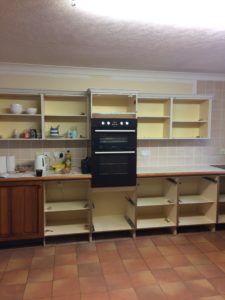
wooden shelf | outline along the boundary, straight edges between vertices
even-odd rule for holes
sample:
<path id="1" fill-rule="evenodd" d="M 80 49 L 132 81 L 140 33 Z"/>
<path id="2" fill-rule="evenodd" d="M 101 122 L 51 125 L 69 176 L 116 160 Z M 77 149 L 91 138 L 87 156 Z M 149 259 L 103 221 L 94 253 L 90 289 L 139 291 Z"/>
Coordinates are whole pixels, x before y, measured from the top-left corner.
<path id="1" fill-rule="evenodd" d="M 93 216 L 93 221 L 94 231 L 97 232 L 116 231 L 131 230 L 131 227 L 124 216 L 120 215 L 109 215 L 105 216 Z"/>
<path id="2" fill-rule="evenodd" d="M 169 219 L 164 217 L 159 217 L 153 216 L 152 218 L 144 219 L 138 219 L 137 222 L 137 229 L 151 228 L 155 228 L 172 227 L 177 225 Z"/>
<path id="3" fill-rule="evenodd" d="M 214 224 L 215 222 L 207 217 L 202 215 L 194 215 L 190 216 L 180 216 L 179 219 L 179 226 L 182 226 L 197 225 Z"/>
<path id="4" fill-rule="evenodd" d="M 72 211 L 89 209 L 88 204 L 89 203 L 85 200 L 81 201 L 73 201 L 51 202 L 45 203 L 45 210 L 43 210 L 47 213 L 63 211 Z"/>
<path id="5" fill-rule="evenodd" d="M 223 214 L 219 214 L 218 217 L 218 223 L 221 224 L 225 223 L 225 213 Z"/>
<path id="6" fill-rule="evenodd" d="M 45 227 L 45 236 L 50 236 L 67 235 L 76 234 L 89 233 L 89 227 L 85 224 L 81 222 L 82 223 L 72 223 L 66 224 L 65 221 L 62 223 L 59 222 L 51 225 L 50 224 L 46 226 Z"/>
<path id="7" fill-rule="evenodd" d="M 166 197 L 141 197 L 143 198 L 138 197 L 137 200 L 137 207 L 150 206 L 157 206 L 172 205 L 176 204 L 175 201 L 173 202 Z"/>
<path id="8" fill-rule="evenodd" d="M 225 194 L 220 194 L 219 197 L 219 203 L 225 203 Z"/>
<path id="9" fill-rule="evenodd" d="M 166 119 L 166 120 L 170 118 L 170 116 L 152 116 L 146 115 L 142 115 L 137 117 L 139 119 L 152 119 L 152 120 L 156 119 L 157 121 L 157 119 L 162 120 Z"/>
<path id="10" fill-rule="evenodd" d="M 179 196 L 179 198 L 178 202 L 180 205 L 197 204 L 214 203 L 214 201 L 212 200 L 210 200 L 200 195 L 186 195 L 184 196 Z"/>

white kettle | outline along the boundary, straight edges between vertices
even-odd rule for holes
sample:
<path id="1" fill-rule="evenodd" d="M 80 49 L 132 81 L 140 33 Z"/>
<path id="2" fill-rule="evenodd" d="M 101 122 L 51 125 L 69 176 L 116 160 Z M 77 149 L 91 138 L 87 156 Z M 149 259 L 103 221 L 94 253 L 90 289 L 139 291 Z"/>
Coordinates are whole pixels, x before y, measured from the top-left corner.
<path id="1" fill-rule="evenodd" d="M 35 170 L 41 170 L 45 171 L 47 168 L 46 156 L 44 155 L 36 155 L 35 160 Z"/>

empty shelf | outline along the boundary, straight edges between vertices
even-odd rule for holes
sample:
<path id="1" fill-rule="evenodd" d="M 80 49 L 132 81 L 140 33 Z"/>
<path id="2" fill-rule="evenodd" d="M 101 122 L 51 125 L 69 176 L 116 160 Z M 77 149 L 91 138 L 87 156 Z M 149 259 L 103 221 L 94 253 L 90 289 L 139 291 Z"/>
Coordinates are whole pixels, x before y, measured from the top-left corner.
<path id="1" fill-rule="evenodd" d="M 127 230 L 131 230 L 131 227 L 123 215 L 109 215 L 107 216 L 93 216 L 93 224 L 95 232 L 116 231 Z"/>
<path id="2" fill-rule="evenodd" d="M 72 211 L 88 209 L 88 204 L 86 200 L 82 200 L 84 201 L 77 201 L 57 202 L 53 202 L 45 203 L 45 211 L 46 213 L 50 212 L 65 211 Z"/>
<path id="3" fill-rule="evenodd" d="M 174 222 L 167 218 L 161 217 L 159 217 L 157 218 L 141 219 L 137 220 L 137 229 L 151 228 L 155 228 L 168 227 L 176 226 Z"/>
<path id="4" fill-rule="evenodd" d="M 199 215 L 196 216 L 187 216 L 179 217 L 179 226 L 197 225 L 211 224 L 213 224 L 216 222 L 212 220 L 205 216 Z"/>
<path id="5" fill-rule="evenodd" d="M 179 196 L 179 204 L 195 204 L 208 203 L 212 203 L 215 201 L 206 198 L 200 195 L 186 195 L 184 196 Z"/>
<path id="6" fill-rule="evenodd" d="M 142 197 L 137 199 L 137 205 L 138 207 L 149 206 L 156 206 L 171 205 L 175 204 L 175 201 L 171 200 L 166 197 Z"/>

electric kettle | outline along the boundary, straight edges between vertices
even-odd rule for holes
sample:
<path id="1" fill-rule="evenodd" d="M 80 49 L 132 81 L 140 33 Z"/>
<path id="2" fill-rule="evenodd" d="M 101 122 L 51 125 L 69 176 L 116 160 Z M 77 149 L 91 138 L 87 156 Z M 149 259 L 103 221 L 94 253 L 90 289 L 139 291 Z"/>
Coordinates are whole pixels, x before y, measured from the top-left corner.
<path id="1" fill-rule="evenodd" d="M 46 155 L 36 155 L 35 160 L 35 170 L 41 170 L 45 171 L 47 166 L 46 157 Z"/>

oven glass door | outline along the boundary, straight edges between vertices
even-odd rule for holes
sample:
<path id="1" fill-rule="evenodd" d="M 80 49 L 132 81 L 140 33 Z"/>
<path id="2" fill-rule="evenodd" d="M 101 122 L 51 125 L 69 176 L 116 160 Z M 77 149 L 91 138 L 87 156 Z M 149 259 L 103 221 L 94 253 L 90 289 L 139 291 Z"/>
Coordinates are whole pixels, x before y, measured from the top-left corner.
<path id="1" fill-rule="evenodd" d="M 92 164 L 93 162 L 92 171 L 92 187 L 102 187 L 125 186 L 132 186 L 136 185 L 136 151 L 126 151 L 123 153 L 119 151 L 117 152 L 95 152 L 95 155 L 91 158 L 93 159 Z"/>
<path id="2" fill-rule="evenodd" d="M 129 149 L 135 150 L 136 148 L 136 131 L 134 130 L 120 130 L 122 131 L 114 130 L 110 131 L 102 130 L 93 130 L 92 137 L 92 149 L 95 151 L 102 151 L 106 150 L 111 151 L 109 150 L 116 151 L 120 151 L 131 150 Z"/>

